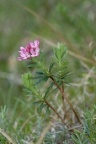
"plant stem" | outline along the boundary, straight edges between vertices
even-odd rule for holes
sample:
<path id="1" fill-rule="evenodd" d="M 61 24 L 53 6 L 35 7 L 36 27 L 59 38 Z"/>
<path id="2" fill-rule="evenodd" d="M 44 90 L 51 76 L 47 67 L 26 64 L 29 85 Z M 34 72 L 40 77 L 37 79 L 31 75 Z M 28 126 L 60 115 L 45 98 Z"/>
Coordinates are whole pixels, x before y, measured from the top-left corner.
<path id="1" fill-rule="evenodd" d="M 58 117 L 60 118 L 62 122 L 66 125 L 66 124 L 63 119 L 59 114 L 52 106 L 52 105 L 45 100 L 44 102 L 45 102 L 47 106 L 51 108 Z"/>
<path id="2" fill-rule="evenodd" d="M 59 114 L 52 106 L 52 105 L 45 100 L 46 101 L 44 101 L 46 105 L 54 111 L 54 112 L 61 120 L 66 127 L 66 129 L 67 127 L 70 132 L 74 132 L 74 129 L 73 128 L 69 128 L 69 126 L 65 123 L 63 119 Z"/>
<path id="3" fill-rule="evenodd" d="M 64 93 L 55 80 L 51 75 L 50 78 L 54 83 L 57 87 L 61 93 L 62 95 L 62 97 L 64 97 L 72 110 L 77 119 L 80 124 L 81 124 L 81 122 L 75 110 L 67 97 L 64 96 Z"/>
<path id="4" fill-rule="evenodd" d="M 64 92 L 64 85 L 62 81 L 62 89 L 63 95 L 62 95 L 63 107 L 63 111 L 65 111 L 65 107 L 64 98 L 65 97 Z"/>

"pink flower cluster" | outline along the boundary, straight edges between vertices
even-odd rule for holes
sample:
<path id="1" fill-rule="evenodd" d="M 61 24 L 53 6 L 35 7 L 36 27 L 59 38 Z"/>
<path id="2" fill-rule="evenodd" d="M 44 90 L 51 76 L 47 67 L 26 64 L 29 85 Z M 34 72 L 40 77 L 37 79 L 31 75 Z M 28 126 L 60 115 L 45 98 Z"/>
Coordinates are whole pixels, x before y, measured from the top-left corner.
<path id="1" fill-rule="evenodd" d="M 18 61 L 29 59 L 33 57 L 35 57 L 39 55 L 40 48 L 39 47 L 39 40 L 35 40 L 34 42 L 30 42 L 25 48 L 21 46 L 20 49 L 20 51 L 18 51 L 19 53 Z"/>

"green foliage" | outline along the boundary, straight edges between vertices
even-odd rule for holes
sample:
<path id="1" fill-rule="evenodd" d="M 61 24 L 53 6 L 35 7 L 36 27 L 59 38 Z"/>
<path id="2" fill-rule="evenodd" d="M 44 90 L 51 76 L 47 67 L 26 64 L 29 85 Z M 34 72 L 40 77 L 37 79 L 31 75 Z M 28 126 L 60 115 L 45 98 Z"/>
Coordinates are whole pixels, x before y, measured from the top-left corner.
<path id="1" fill-rule="evenodd" d="M 26 73 L 22 75 L 23 84 L 25 87 L 25 91 L 29 93 L 27 94 L 32 94 L 35 98 L 35 95 L 38 99 L 39 97 L 39 100 L 42 100 L 42 97 L 39 92 L 37 87 L 35 86 L 35 82 L 33 81 L 32 74 L 30 73 Z M 27 89 L 27 90 L 26 91 L 26 89 Z"/>
<path id="2" fill-rule="evenodd" d="M 95 45 L 96 37 L 96 18 L 95 14 L 96 6 L 96 0 L 79 0 L 59 1 L 55 0 L 51 1 L 39 0 L 41 1 L 23 0 L 16 0 L 0 0 L 0 104 L 1 108 L 0 115 L 0 126 L 9 137 L 14 140 L 19 144 L 32 143 L 36 143 L 41 136 L 42 131 L 47 125 L 50 120 L 50 116 L 55 119 L 53 113 L 48 113 L 50 109 L 44 102 L 43 99 L 49 101 L 52 105 L 60 114 L 63 118 L 63 107 L 61 103 L 61 97 L 60 92 L 58 95 L 58 89 L 51 80 L 50 77 L 51 75 L 61 88 L 62 82 L 69 84 L 72 84 L 70 88 L 65 85 L 65 96 L 68 96 L 72 103 L 76 108 L 82 120 L 83 125 L 80 128 L 80 130 L 75 129 L 75 134 L 71 138 L 62 136 L 63 130 L 61 132 L 59 138 L 59 131 L 57 128 L 54 133 L 48 130 L 48 134 L 45 138 L 42 143 L 52 143 L 56 144 L 62 142 L 62 137 L 65 138 L 64 144 L 86 143 L 90 143 L 95 144 L 96 138 L 95 127 L 95 107 L 92 106 L 96 103 L 96 67 L 95 69 L 96 61 L 96 43 Z M 34 61 L 21 62 L 17 62 L 17 52 L 20 46 L 25 46 L 28 42 L 38 38 L 40 41 L 40 49 L 44 50 L 44 55 L 39 54 L 41 55 L 37 58 L 39 63 L 35 62 L 37 59 L 34 58 Z M 64 47 L 68 46 L 68 59 L 66 56 L 61 58 L 63 60 L 60 60 L 60 50 L 57 58 L 55 55 L 51 60 L 52 52 L 52 47 L 55 47 L 56 42 L 60 42 L 57 47 L 62 45 L 62 52 Z M 64 99 L 67 110 L 67 116 L 66 120 L 70 126 L 75 127 L 73 124 L 77 125 L 78 125 L 73 116 L 66 101 Z M 22 91 L 21 77 L 21 73 L 27 73 L 29 68 L 30 74 L 26 74 L 22 75 L 26 78 L 22 78 L 27 87 Z M 0 134 L 0 144 L 9 144 L 8 139 L 4 137 L 4 135 Z M 57 141 L 52 137 L 52 133 L 56 134 Z M 52 126 L 59 122 L 57 118 L 54 123 L 52 121 Z M 72 116 L 73 121 L 72 125 L 69 120 Z M 68 137 L 71 132 L 67 132 Z M 46 60 L 43 58 L 46 54 Z M 54 50 L 58 51 L 57 48 L 54 48 Z M 68 76 L 73 72 L 72 76 Z M 84 113 L 84 117 L 82 117 L 82 113 Z M 66 43 L 66 46 L 63 44 L 60 43 Z M 25 91 L 28 96 L 25 96 Z M 85 110 L 89 108 L 92 110 Z M 37 108 L 39 111 L 37 113 Z M 27 63 L 27 66 L 24 64 Z M 41 110 L 38 109 L 41 107 Z"/>
<path id="3" fill-rule="evenodd" d="M 92 107 L 95 108 L 91 110 L 87 110 L 85 114 L 84 128 L 85 133 L 87 138 L 92 144 L 96 143 L 96 137 L 95 139 L 96 133 L 96 117 L 95 119 L 96 115 L 96 106 Z"/>
<path id="4" fill-rule="evenodd" d="M 57 48 L 54 49 L 55 58 L 56 62 L 58 65 L 60 67 L 64 65 L 64 57 L 65 59 L 67 49 L 65 45 L 58 43 Z"/>
<path id="5" fill-rule="evenodd" d="M 36 100 L 38 96 L 39 100 L 39 104 L 41 101 L 41 105 L 40 103 L 39 106 L 38 110 L 41 111 L 46 105 L 47 104 L 43 101 L 46 101 L 46 99 L 50 93 L 50 92 L 54 93 L 54 87 L 53 89 L 54 83 L 54 81 L 50 82 L 47 81 L 50 79 L 53 79 L 53 77 L 56 82 L 58 86 L 59 84 L 59 87 L 61 83 L 60 81 L 65 79 L 65 77 L 67 77 L 69 73 L 67 72 L 65 72 L 66 67 L 65 67 L 67 63 L 65 63 L 65 59 L 67 50 L 66 46 L 63 45 L 58 43 L 57 48 L 54 48 L 54 56 L 55 58 L 50 61 L 53 61 L 49 63 L 47 67 L 46 64 L 46 59 L 45 59 L 43 54 L 42 53 L 40 57 L 33 58 L 32 61 L 33 61 L 32 68 L 34 64 L 35 67 L 36 65 L 37 71 L 34 73 L 36 74 L 26 73 L 22 75 L 23 84 L 27 90 L 25 91 L 31 94 L 31 92 L 34 96 L 34 100 L 36 95 Z M 41 89 L 41 85 L 43 85 L 43 89 L 46 89 L 43 92 L 45 93 L 40 94 L 41 90 L 39 89 Z M 49 82 L 48 83 L 49 87 L 48 85 L 47 89 L 45 88 L 44 87 L 45 82 Z M 56 72 L 55 73 L 56 67 L 57 65 L 58 67 L 58 68 Z M 37 102 L 34 104 L 38 104 L 38 100 Z M 31 65 L 30 63 L 29 65 Z M 55 86 L 56 88 L 56 85 Z"/>
<path id="6" fill-rule="evenodd" d="M 2 126 L 5 130 L 6 129 L 6 125 L 7 125 L 6 121 L 7 115 L 7 110 L 6 106 L 2 107 L 1 106 L 0 115 L 0 126 L 2 129 Z"/>
<path id="7" fill-rule="evenodd" d="M 73 140 L 75 144 L 89 144 L 87 143 L 95 144 L 96 142 L 96 136 L 95 138 L 96 134 L 96 118 L 95 120 L 96 112 L 96 106 L 94 106 L 93 109 L 89 110 L 86 110 L 84 114 L 84 116 L 83 129 L 79 131 L 80 130 L 75 130 L 74 133 L 74 135 L 72 135 L 72 140 Z"/>

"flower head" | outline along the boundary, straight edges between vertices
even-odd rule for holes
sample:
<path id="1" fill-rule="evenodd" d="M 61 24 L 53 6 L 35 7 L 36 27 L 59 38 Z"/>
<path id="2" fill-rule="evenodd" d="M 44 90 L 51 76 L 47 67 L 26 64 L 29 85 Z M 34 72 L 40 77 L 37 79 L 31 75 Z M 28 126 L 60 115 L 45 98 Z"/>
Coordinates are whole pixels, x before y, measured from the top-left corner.
<path id="1" fill-rule="evenodd" d="M 21 50 L 17 52 L 19 52 L 19 55 L 18 59 L 19 61 L 29 59 L 33 57 L 35 57 L 39 55 L 40 48 L 39 47 L 39 40 L 35 40 L 34 42 L 30 42 L 25 48 L 21 46 L 20 49 Z"/>

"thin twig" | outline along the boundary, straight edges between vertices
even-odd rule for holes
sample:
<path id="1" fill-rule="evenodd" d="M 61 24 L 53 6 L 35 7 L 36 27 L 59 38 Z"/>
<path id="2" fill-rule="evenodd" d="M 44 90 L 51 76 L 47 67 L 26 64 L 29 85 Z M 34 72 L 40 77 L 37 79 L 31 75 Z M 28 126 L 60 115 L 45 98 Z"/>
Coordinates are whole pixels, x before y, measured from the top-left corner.
<path id="1" fill-rule="evenodd" d="M 59 90 L 61 92 L 62 96 L 64 96 L 64 97 L 72 110 L 74 113 L 79 123 L 81 124 L 81 122 L 75 110 L 67 97 L 65 97 L 62 91 L 62 90 L 59 86 L 55 80 L 51 75 L 50 78 L 52 80 Z"/>
<path id="2" fill-rule="evenodd" d="M 45 102 L 47 106 L 51 108 L 58 117 L 60 118 L 62 122 L 66 125 L 66 124 L 63 119 L 59 114 L 52 106 L 52 105 L 45 100 L 44 102 Z"/>
<path id="3" fill-rule="evenodd" d="M 62 81 L 62 89 L 63 95 L 62 95 L 63 107 L 63 111 L 65 111 L 65 107 L 64 98 L 65 97 L 64 92 L 64 85 Z"/>

